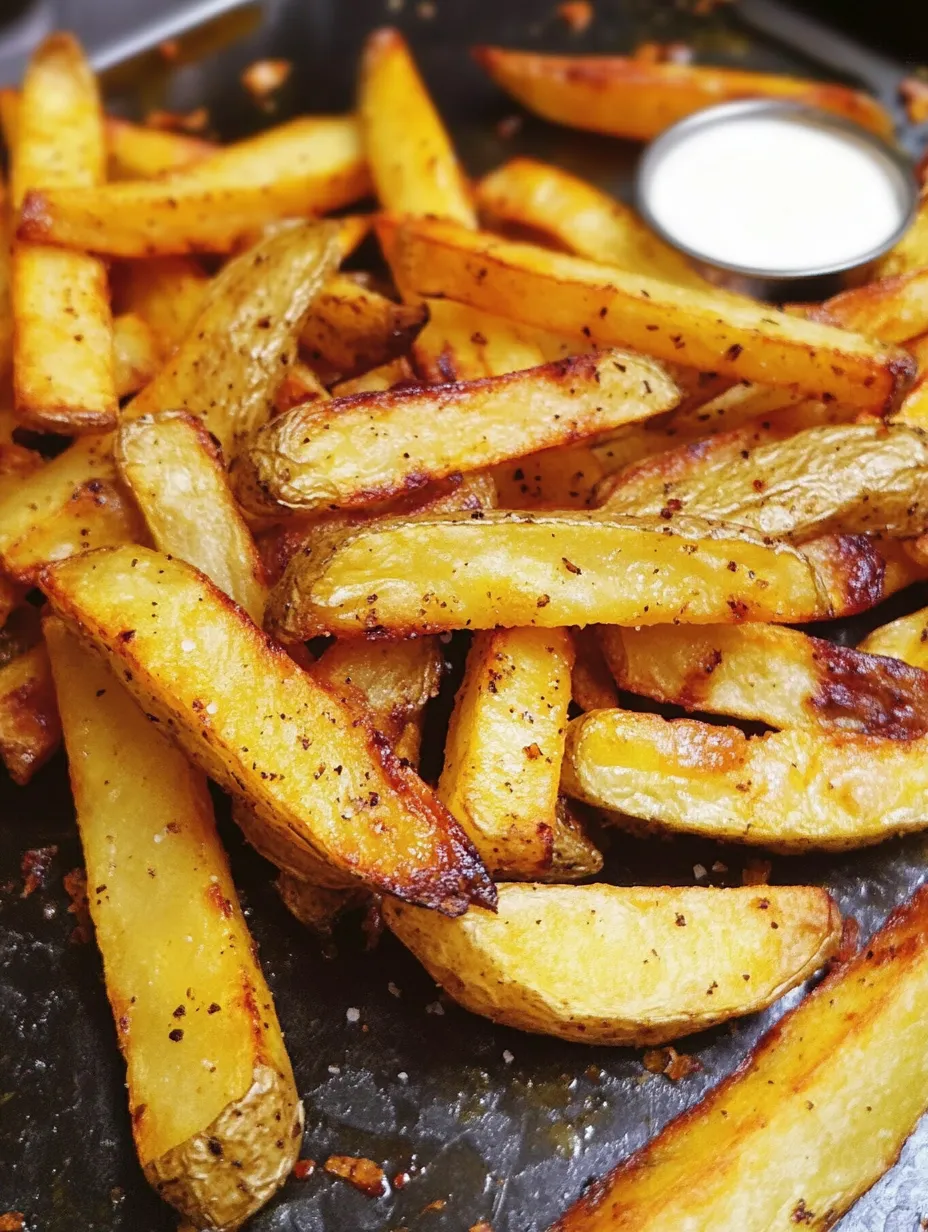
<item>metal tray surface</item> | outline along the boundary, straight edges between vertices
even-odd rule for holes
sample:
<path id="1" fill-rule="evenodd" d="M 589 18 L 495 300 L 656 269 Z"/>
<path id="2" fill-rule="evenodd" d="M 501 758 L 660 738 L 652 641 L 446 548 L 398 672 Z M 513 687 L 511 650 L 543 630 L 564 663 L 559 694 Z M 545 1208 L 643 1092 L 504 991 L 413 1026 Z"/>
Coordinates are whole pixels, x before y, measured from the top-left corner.
<path id="1" fill-rule="evenodd" d="M 277 1003 L 308 1116 L 303 1155 L 321 1162 L 331 1153 L 366 1155 L 409 1180 L 375 1201 L 319 1170 L 308 1181 L 291 1181 L 250 1226 L 256 1232 L 462 1232 L 484 1218 L 496 1232 L 536 1232 L 546 1227 L 581 1190 L 731 1071 L 780 1013 L 800 997 L 798 989 L 769 1012 L 682 1042 L 681 1050 L 699 1057 L 703 1070 L 677 1084 L 645 1072 L 639 1051 L 576 1046 L 501 1029 L 452 1005 L 390 936 L 368 952 L 356 921 L 345 922 L 327 952 L 286 913 L 270 884 L 271 871 L 223 820 L 235 874 Z M 177 1227 L 177 1217 L 146 1187 L 133 1154 L 119 1054 L 94 945 L 75 943 L 62 875 L 82 859 L 61 755 L 25 791 L 0 781 L 0 1209 L 25 1211 L 28 1228 L 48 1232 L 160 1232 Z M 237 83 L 240 69 L 260 55 L 286 55 L 297 62 L 279 113 L 349 107 L 359 47 L 369 29 L 390 20 L 406 31 L 469 169 L 476 174 L 518 152 L 559 162 L 617 192 L 625 192 L 638 150 L 630 144 L 564 130 L 527 118 L 515 137 L 500 137 L 497 121 L 519 111 L 468 61 L 467 47 L 480 40 L 555 50 L 626 51 L 646 38 L 690 40 L 703 60 L 825 75 L 830 47 L 819 39 L 804 56 L 740 18 L 733 4 L 702 18 L 667 0 L 597 1 L 595 21 L 582 37 L 569 33 L 549 5 L 525 0 L 384 4 L 382 0 L 268 0 L 262 26 L 249 39 L 163 81 L 145 80 L 143 105 L 209 106 L 220 133 L 234 136 L 267 123 Z M 916 837 L 828 860 L 774 858 L 772 880 L 826 883 L 867 935 L 928 872 L 928 838 Z M 917 1232 L 928 1213 L 928 1120 L 906 1145 L 898 1164 L 840 1223 L 841 1232 Z M 639 842 L 613 834 L 606 871 L 613 880 L 693 883 L 693 863 L 729 865 L 715 883 L 740 883 L 744 853 L 697 842 Z M 51 843 L 59 847 L 44 888 L 23 899 L 22 853 Z M 833 634 L 853 644 L 869 627 L 928 601 L 922 587 Z M 889 98 L 901 66 L 877 57 L 874 82 Z M 451 676 L 429 719 L 437 746 L 454 682 Z M 129 111 L 140 102 L 132 97 L 114 100 Z M 361 1011 L 356 1024 L 345 1016 L 350 1006 Z"/>

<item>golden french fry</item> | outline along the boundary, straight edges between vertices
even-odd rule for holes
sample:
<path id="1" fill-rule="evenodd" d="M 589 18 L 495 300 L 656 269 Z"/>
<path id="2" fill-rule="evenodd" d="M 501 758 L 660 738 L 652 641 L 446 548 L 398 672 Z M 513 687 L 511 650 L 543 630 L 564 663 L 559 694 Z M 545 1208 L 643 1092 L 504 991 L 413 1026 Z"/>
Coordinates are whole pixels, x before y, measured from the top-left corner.
<path id="1" fill-rule="evenodd" d="M 277 387 L 295 355 L 298 332 L 308 307 L 338 259 L 337 227 L 329 222 L 296 225 L 278 231 L 228 263 L 211 284 L 200 308 L 170 359 L 123 414 L 131 418 L 167 409 L 185 410 L 201 418 L 206 428 L 219 440 L 226 461 L 230 461 L 254 430 L 270 417 Z"/>
<path id="2" fill-rule="evenodd" d="M 17 242 L 13 250 L 11 291 L 15 336 L 13 375 L 17 414 L 32 427 L 69 434 L 99 431 L 113 425 L 119 405 L 114 380 L 112 327 L 106 273 L 103 263 L 88 255 Z M 71 35 L 55 34 L 46 39 L 34 54 L 25 77 L 12 160 L 12 202 L 18 207 L 29 190 L 44 189 L 65 193 L 97 189 L 105 175 L 103 120 L 96 80 L 77 41 Z"/>
<path id="3" fill-rule="evenodd" d="M 801 306 L 804 313 L 810 318 L 890 343 L 904 343 L 928 331 L 928 269 L 916 270 L 881 279 L 843 292 L 815 307 Z"/>
<path id="4" fill-rule="evenodd" d="M 6 385 L 13 359 L 13 341 L 14 329 L 12 299 L 12 215 L 11 206 L 6 189 L 0 187 L 0 377 Z"/>
<path id="5" fill-rule="evenodd" d="M 463 514 L 415 519 L 395 518 L 319 541 L 310 554 L 295 555 L 269 601 L 269 623 L 281 638 L 294 641 L 324 633 L 353 638 L 379 634 L 403 636 L 464 628 L 545 627 L 592 623 L 646 624 L 739 622 L 743 620 L 801 621 L 829 616 L 831 608 L 814 569 L 799 551 L 735 527 L 720 526 L 697 519 L 676 520 L 672 526 L 661 520 L 578 513 L 525 513 L 487 511 L 479 519 Z"/>
<path id="6" fill-rule="evenodd" d="M 629 56 L 565 56 L 516 51 L 490 46 L 474 47 L 474 57 L 495 81 L 528 108 L 547 119 L 570 126 L 638 140 L 647 141 L 686 116 L 708 105 L 747 98 L 787 99 L 831 112 L 886 137 L 894 135 L 894 123 L 885 109 L 872 97 L 841 85 L 748 70 L 670 63 L 651 63 Z"/>
<path id="7" fill-rule="evenodd" d="M 332 864 L 338 873 L 354 876 L 376 888 L 452 913 L 464 911 L 471 901 L 491 906 L 496 895 L 484 868 L 457 824 L 413 771 L 403 766 L 358 716 L 303 671 L 210 582 L 190 566 L 147 549 L 132 546 L 65 561 L 42 571 L 41 584 L 56 610 L 114 664 L 132 692 L 207 774 L 248 805 L 278 840 Z"/>
<path id="8" fill-rule="evenodd" d="M 41 641 L 0 665 L 0 757 L 14 782 L 24 786 L 56 751 L 60 742 L 61 732 L 58 710 L 46 646 Z"/>
<path id="9" fill-rule="evenodd" d="M 158 181 L 135 181 L 71 190 L 29 191 L 22 205 L 18 238 L 115 256 L 147 257 L 195 252 L 230 252 L 243 235 L 275 220 L 321 214 L 349 204 L 366 193 L 369 183 L 356 122 L 352 117 L 302 117 L 245 141 L 225 147 L 190 168 Z"/>
<path id="10" fill-rule="evenodd" d="M 596 626 L 571 629 L 575 651 L 575 657 L 571 680 L 572 701 L 582 711 L 619 707 L 619 698 L 614 679 L 601 647 Z"/>
<path id="11" fill-rule="evenodd" d="M 493 473 L 501 509 L 585 509 L 593 504 L 593 490 L 604 474 L 603 468 L 591 444 L 583 444 L 545 450 L 495 467 Z"/>
<path id="12" fill-rule="evenodd" d="M 160 356 L 166 358 L 183 337 L 202 308 L 211 281 L 209 276 L 193 257 L 173 256 L 125 263 L 118 271 L 121 307 L 145 321 L 152 333 Z"/>
<path id="13" fill-rule="evenodd" d="M 893 421 L 905 423 L 928 430 L 928 333 L 908 344 L 908 348 L 916 359 L 918 366 L 918 378 L 901 402 L 899 409 L 893 417 Z"/>
<path id="14" fill-rule="evenodd" d="M 905 740 L 928 733 L 928 673 L 871 653 L 864 653 L 788 628 L 761 623 L 734 626 L 689 626 L 642 628 L 600 627 L 599 638 L 619 688 L 683 707 L 763 722 L 775 728 L 822 727 Z"/>
<path id="15" fill-rule="evenodd" d="M 908 543 L 876 536 L 860 535 L 828 535 L 803 543 L 801 551 L 813 568 L 828 598 L 827 607 L 833 618 L 859 614 L 872 608 L 885 599 L 912 584 L 928 577 L 928 569 L 913 558 Z"/>
<path id="16" fill-rule="evenodd" d="M 477 225 L 470 192 L 447 133 L 417 69 L 405 40 L 397 29 L 385 28 L 375 31 L 366 41 L 360 72 L 358 105 L 371 174 L 377 194 L 383 207 L 403 213 L 449 217 L 468 227 Z"/>
<path id="17" fill-rule="evenodd" d="M 436 219 L 401 219 L 384 215 L 377 223 L 378 236 L 391 255 L 391 267 L 401 291 L 426 297 L 438 295 L 564 336 L 584 339 L 591 345 L 627 347 L 674 363 L 776 386 L 794 386 L 811 396 L 832 398 L 862 409 L 885 411 L 914 374 L 914 361 L 905 351 L 720 292 L 679 286 L 523 243 L 515 243 Z"/>
<path id="18" fill-rule="evenodd" d="M 347 397 L 357 393 L 386 391 L 398 384 L 414 382 L 415 376 L 408 360 L 402 356 L 387 363 L 371 369 L 359 376 L 338 382 L 331 391 L 334 397 Z"/>
<path id="19" fill-rule="evenodd" d="M 528 329 L 520 329 L 516 323 L 448 300 L 428 299 L 429 320 L 413 344 L 412 351 L 417 372 L 430 383 L 435 384 L 497 376 L 538 366 L 549 358 Z"/>
<path id="20" fill-rule="evenodd" d="M 924 608 L 876 628 L 859 644 L 858 651 L 875 656 L 886 656 L 923 671 L 928 671 L 928 610 Z"/>
<path id="21" fill-rule="evenodd" d="M 258 432 L 236 479 L 239 497 L 253 512 L 273 511 L 278 505 L 308 511 L 375 503 L 456 473 L 467 473 L 539 450 L 566 444 L 629 421 L 643 419 L 668 409 L 678 401 L 678 389 L 657 363 L 624 352 L 604 350 L 518 373 L 433 389 L 427 386 L 357 395 L 352 399 L 302 407 L 272 420 Z"/>
<path id="22" fill-rule="evenodd" d="M 230 491 L 218 449 L 200 419 L 185 412 L 166 411 L 124 421 L 116 435 L 115 455 L 120 474 L 138 503 L 157 549 L 194 565 L 245 610 L 258 625 L 262 622 L 267 598 L 266 575 L 251 534 Z"/>
<path id="23" fill-rule="evenodd" d="M 629 817 L 661 830 L 765 846 L 778 851 L 837 850 L 866 846 L 928 827 L 928 735 L 906 739 L 794 728 L 749 738 L 736 728 L 720 727 L 688 719 L 669 721 L 647 714 L 608 709 L 579 716 L 569 725 L 561 788 L 567 795 L 611 812 L 620 825 Z"/>
<path id="24" fill-rule="evenodd" d="M 161 357 L 151 330 L 142 318 L 131 312 L 121 314 L 113 319 L 113 353 L 114 381 L 117 397 L 122 398 L 135 393 L 152 379 L 159 367 Z"/>
<path id="25" fill-rule="evenodd" d="M 385 922 L 451 996 L 468 1009 L 507 1026 L 588 1044 L 639 1045 L 657 1044 L 763 1008 L 816 972 L 837 950 L 842 932 L 837 906 L 825 891 L 814 887 L 673 888 L 669 887 L 557 886 L 501 884 L 497 914 L 475 909 L 458 921 L 436 921 L 426 912 L 388 901 L 384 903 Z"/>
<path id="26" fill-rule="evenodd" d="M 214 154 L 218 148 L 214 143 L 188 134 L 151 128 L 129 122 L 121 118 L 105 117 L 105 133 L 111 178 L 128 180 L 153 178 L 179 171 Z"/>
<path id="27" fill-rule="evenodd" d="M 876 263 L 875 274 L 878 278 L 885 278 L 917 271 L 928 267 L 928 190 L 923 190 L 916 217 L 911 227 L 895 246 Z"/>
<path id="28" fill-rule="evenodd" d="M 804 1001 L 779 1021 L 737 1071 L 596 1184 L 552 1227 L 551 1232 L 657 1232 L 686 1228 L 734 1228 L 747 1232 L 833 1225 L 895 1162 L 906 1139 L 925 1110 L 928 1087 L 928 1036 L 923 1008 L 928 989 L 928 892 L 922 887 L 855 956 L 839 964 Z"/>
<path id="29" fill-rule="evenodd" d="M 270 992 L 263 977 L 215 827 L 212 805 L 204 777 L 153 727 L 116 678 L 59 620 L 49 620 L 45 627 L 61 704 L 72 786 L 88 879 L 89 905 L 104 963 L 107 991 L 125 1061 L 133 1135 L 145 1176 L 160 1194 L 200 1226 L 233 1229 L 266 1202 L 284 1180 L 299 1152 L 304 1117 Z"/>
<path id="30" fill-rule="evenodd" d="M 296 359 L 287 365 L 286 374 L 278 386 L 274 398 L 274 415 L 279 415 L 291 410 L 295 407 L 319 401 L 329 402 L 332 397 L 314 370 L 302 360 Z"/>

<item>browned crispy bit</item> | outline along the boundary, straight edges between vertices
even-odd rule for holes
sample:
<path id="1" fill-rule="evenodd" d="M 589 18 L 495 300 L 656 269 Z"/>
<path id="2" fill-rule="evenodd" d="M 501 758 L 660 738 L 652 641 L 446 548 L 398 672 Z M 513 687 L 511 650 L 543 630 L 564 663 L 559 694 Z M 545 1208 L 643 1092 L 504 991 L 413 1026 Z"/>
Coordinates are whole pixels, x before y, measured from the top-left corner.
<path id="1" fill-rule="evenodd" d="M 387 1180 L 384 1170 L 370 1159 L 363 1157 L 332 1155 L 323 1163 L 324 1170 L 330 1174 L 345 1180 L 371 1198 L 382 1197 L 387 1190 Z"/>

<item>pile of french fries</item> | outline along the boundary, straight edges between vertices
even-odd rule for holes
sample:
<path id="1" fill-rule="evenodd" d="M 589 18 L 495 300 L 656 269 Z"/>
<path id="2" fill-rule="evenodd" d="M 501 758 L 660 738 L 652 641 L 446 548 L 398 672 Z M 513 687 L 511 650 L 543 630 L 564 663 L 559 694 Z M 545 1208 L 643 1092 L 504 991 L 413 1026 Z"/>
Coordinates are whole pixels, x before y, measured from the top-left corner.
<path id="1" fill-rule="evenodd" d="M 10 172 L 3 213 L 0 351 L 9 391 L 0 419 L 0 753 L 14 779 L 25 783 L 64 738 L 108 993 L 127 1067 L 132 1130 L 145 1176 L 196 1228 L 235 1229 L 284 1181 L 300 1151 L 303 1115 L 284 1041 L 216 832 L 207 777 L 226 789 L 246 838 L 280 870 L 279 892 L 295 915 L 321 931 L 346 907 L 379 902 L 384 922 L 461 1005 L 506 1025 L 587 1043 L 650 1046 L 762 1009 L 830 963 L 827 979 L 773 1030 L 739 1072 L 581 1199 L 557 1226 L 567 1230 L 830 1226 L 891 1163 L 928 1102 L 928 893 L 918 893 L 859 954 L 825 890 L 798 885 L 619 887 L 599 879 L 603 826 L 697 836 L 788 852 L 858 848 L 928 826 L 928 609 L 882 627 L 854 650 L 791 627 L 860 613 L 928 575 L 928 210 L 865 284 L 820 305 L 779 308 L 711 287 L 623 205 L 553 166 L 517 158 L 471 186 L 400 34 L 383 29 L 366 43 L 356 116 L 298 118 L 229 147 L 104 118 L 95 79 L 73 37 L 54 34 L 36 50 L 21 88 L 0 93 Z M 482 48 L 478 57 L 498 81 L 542 116 L 642 138 L 713 99 L 750 92 L 803 98 L 888 132 L 878 104 L 842 87 L 635 60 L 583 61 Z M 417 775 L 423 725 L 445 671 L 443 642 L 455 631 L 473 632 L 435 786 Z M 342 265 L 372 229 L 396 292 Z M 629 694 L 731 721 L 728 726 L 622 706 Z M 377 211 L 319 221 L 374 194 Z"/>

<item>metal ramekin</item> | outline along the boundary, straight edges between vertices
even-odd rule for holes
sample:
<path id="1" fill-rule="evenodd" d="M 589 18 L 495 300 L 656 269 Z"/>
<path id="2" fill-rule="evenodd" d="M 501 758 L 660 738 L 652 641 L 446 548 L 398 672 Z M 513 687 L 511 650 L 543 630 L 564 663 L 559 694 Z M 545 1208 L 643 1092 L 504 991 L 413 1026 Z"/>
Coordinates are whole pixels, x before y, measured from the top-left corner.
<path id="1" fill-rule="evenodd" d="M 639 163 L 636 184 L 637 209 L 650 227 L 668 243 L 689 257 L 701 274 L 715 284 L 775 303 L 791 301 L 819 301 L 861 281 L 870 265 L 897 242 L 911 225 L 918 207 L 919 191 L 911 162 L 903 153 L 874 134 L 854 123 L 821 109 L 790 101 L 761 99 L 725 103 L 704 108 L 670 127 L 650 144 Z M 811 124 L 852 135 L 859 142 L 868 145 L 883 158 L 896 173 L 902 220 L 899 226 L 882 244 L 850 263 L 814 268 L 799 268 L 774 274 L 769 271 L 711 259 L 685 244 L 663 227 L 650 209 L 649 186 L 654 169 L 667 150 L 696 129 L 749 115 L 801 117 Z M 836 209 L 844 205 L 836 199 Z"/>

